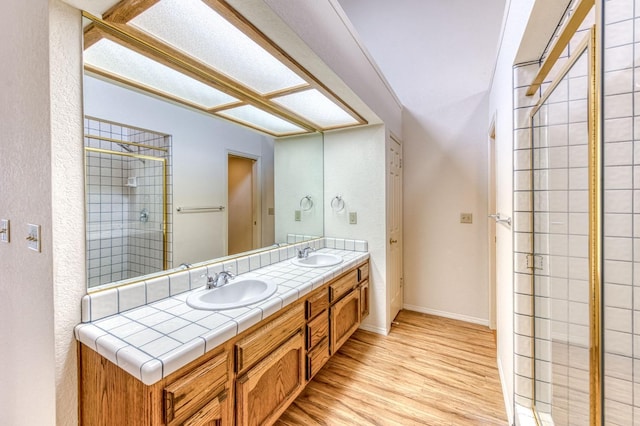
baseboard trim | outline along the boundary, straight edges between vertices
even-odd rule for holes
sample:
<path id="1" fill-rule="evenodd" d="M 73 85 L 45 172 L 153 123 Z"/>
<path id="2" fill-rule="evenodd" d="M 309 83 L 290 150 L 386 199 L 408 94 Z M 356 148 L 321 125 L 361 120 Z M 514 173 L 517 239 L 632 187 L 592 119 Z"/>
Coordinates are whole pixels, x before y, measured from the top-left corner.
<path id="1" fill-rule="evenodd" d="M 385 328 L 367 325 L 361 324 L 359 328 L 363 330 L 386 336 L 389 334 L 389 330 L 385 329 Z"/>
<path id="2" fill-rule="evenodd" d="M 464 315 L 431 309 L 426 308 L 414 305 L 404 304 L 404 309 L 405 309 L 422 313 L 439 316 L 452 319 L 459 320 L 489 327 L 489 320 L 487 319 L 478 318 Z"/>

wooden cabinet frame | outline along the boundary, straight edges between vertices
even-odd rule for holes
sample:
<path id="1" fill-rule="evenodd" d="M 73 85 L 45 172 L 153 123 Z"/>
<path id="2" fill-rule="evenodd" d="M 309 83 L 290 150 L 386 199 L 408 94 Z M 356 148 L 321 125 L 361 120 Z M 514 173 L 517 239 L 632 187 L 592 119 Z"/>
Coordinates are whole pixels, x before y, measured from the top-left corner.
<path id="1" fill-rule="evenodd" d="M 369 306 L 368 260 L 350 270 L 273 315 L 152 385 L 146 385 L 88 347 L 78 342 L 79 392 L 80 425 L 111 425 L 121 420 L 131 426 L 171 426 L 179 424 L 193 426 L 221 426 L 259 424 L 272 424 L 305 387 L 307 383 L 358 327 Z M 265 387 L 264 379 L 277 381 L 276 391 L 259 393 L 272 394 L 268 399 L 257 398 L 251 392 Z M 251 418 L 255 412 L 262 412 L 262 419 Z"/>

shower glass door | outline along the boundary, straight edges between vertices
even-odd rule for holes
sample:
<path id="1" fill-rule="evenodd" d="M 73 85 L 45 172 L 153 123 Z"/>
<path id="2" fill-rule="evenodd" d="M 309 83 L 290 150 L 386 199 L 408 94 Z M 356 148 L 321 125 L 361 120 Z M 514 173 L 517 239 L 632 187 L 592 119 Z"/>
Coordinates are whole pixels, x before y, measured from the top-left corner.
<path id="1" fill-rule="evenodd" d="M 589 100 L 589 49 L 586 41 L 574 54 L 531 114 L 532 142 L 533 232 L 532 242 L 533 250 L 528 262 L 533 274 L 534 314 L 534 406 L 539 424 L 546 425 L 589 425 L 590 401 L 590 322 L 589 247 L 589 175 L 588 170 Z"/>

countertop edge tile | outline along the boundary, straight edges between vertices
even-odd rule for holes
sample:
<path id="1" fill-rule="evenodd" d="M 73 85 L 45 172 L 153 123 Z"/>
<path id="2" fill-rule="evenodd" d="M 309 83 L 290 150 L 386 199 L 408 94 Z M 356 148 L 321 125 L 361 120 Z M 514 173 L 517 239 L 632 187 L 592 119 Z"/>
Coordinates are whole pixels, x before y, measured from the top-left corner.
<path id="1" fill-rule="evenodd" d="M 166 377 L 206 353 L 205 349 L 206 343 L 204 337 L 198 337 L 164 354 L 159 357 L 163 365 L 163 377 Z"/>
<path id="2" fill-rule="evenodd" d="M 86 318 L 73 329 L 77 340 L 91 348 L 147 385 L 153 384 L 256 324 L 303 297 L 307 294 L 332 280 L 347 270 L 370 258 L 369 252 L 338 250 L 327 244 L 327 248 L 318 249 L 322 252 L 340 254 L 345 261 L 338 265 L 299 272 L 292 271 L 290 259 L 282 259 L 278 262 L 256 269 L 250 268 L 249 274 L 253 277 L 287 275 L 292 278 L 285 281 L 284 289 L 289 289 L 283 293 L 277 293 L 265 300 L 250 306 L 249 310 L 219 311 L 229 317 L 228 321 L 189 341 L 155 358 L 102 329 L 91 322 L 85 322 Z M 139 324 L 137 314 L 127 311 L 119 314 L 133 320 L 132 323 Z M 143 306 L 165 312 L 156 305 L 163 304 L 163 299 Z M 182 293 L 174 299 L 185 299 L 187 293 Z M 195 280 L 191 280 L 191 291 L 198 290 L 193 285 Z M 88 302 L 85 295 L 82 301 L 83 305 Z M 188 273 L 191 277 L 193 269 Z M 182 318 L 181 314 L 174 317 Z"/>

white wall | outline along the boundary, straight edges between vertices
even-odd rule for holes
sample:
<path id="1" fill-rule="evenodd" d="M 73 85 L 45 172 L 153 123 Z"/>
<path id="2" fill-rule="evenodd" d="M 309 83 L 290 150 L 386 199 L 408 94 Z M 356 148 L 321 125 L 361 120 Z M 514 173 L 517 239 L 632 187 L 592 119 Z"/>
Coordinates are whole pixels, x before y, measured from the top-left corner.
<path id="1" fill-rule="evenodd" d="M 324 236 L 324 216 L 323 203 L 324 199 L 323 168 L 323 134 L 313 134 L 286 138 L 276 139 L 274 150 L 275 174 L 274 185 L 277 190 L 275 194 L 275 241 L 280 242 L 287 242 L 287 233 L 312 236 Z M 312 198 L 313 206 L 305 211 L 300 206 L 301 199 L 308 195 Z M 300 211 L 301 221 L 295 221 L 295 210 Z"/>
<path id="2" fill-rule="evenodd" d="M 381 125 L 375 125 L 362 128 L 324 133 L 325 164 L 324 171 L 325 236 L 368 240 L 369 245 L 371 282 L 370 299 L 370 316 L 363 322 L 363 328 L 385 334 L 389 331 L 391 318 L 387 318 L 386 260 L 387 232 L 386 220 L 385 127 Z M 342 195 L 345 205 L 344 211 L 336 212 L 331 207 L 331 199 L 337 195 Z M 357 212 L 357 225 L 349 224 L 347 212 Z"/>
<path id="3" fill-rule="evenodd" d="M 82 173 L 81 131 L 80 65 L 81 33 L 79 12 L 56 1 L 46 2 L 11 2 L 4 5 L 0 32 L 3 42 L 0 46 L 0 56 L 6 64 L 0 70 L 3 97 L 0 105 L 2 141 L 0 145 L 0 217 L 11 220 L 11 244 L 0 244 L 0 341 L 4 342 L 0 356 L 0 407 L 3 425 L 61 425 L 77 423 L 77 395 L 75 345 L 72 327 L 80 321 L 79 300 L 85 289 L 82 257 L 84 252 L 82 224 L 83 198 L 82 188 L 76 184 Z M 28 250 L 24 243 L 27 222 L 42 225 L 41 253 Z"/>
<path id="4" fill-rule="evenodd" d="M 503 36 L 489 98 L 489 121 L 495 116 L 496 124 L 496 201 L 498 210 L 512 217 L 513 197 L 513 110 L 512 71 L 517 51 L 533 6 L 534 0 L 510 2 L 503 32 Z M 509 418 L 513 419 L 514 364 L 513 329 L 513 243 L 511 230 L 502 226 L 497 226 L 496 262 L 497 334 L 498 365 L 500 370 Z"/>
<path id="5" fill-rule="evenodd" d="M 488 103 L 486 93 L 480 92 L 461 99 L 440 98 L 431 108 L 424 107 L 419 111 L 404 109 L 404 248 L 405 306 L 411 309 L 488 325 L 489 313 L 489 296 L 486 241 L 487 225 L 487 166 L 486 161 L 488 125 L 486 120 Z M 460 215 L 463 211 L 473 214 L 473 224 L 460 224 Z"/>
<path id="6" fill-rule="evenodd" d="M 404 258 L 405 306 L 410 309 L 488 324 L 489 312 L 486 241 L 487 221 L 486 187 L 487 93 L 498 40 L 504 0 L 463 1 L 405 0 L 399 5 L 381 0 L 339 0 L 348 16 L 404 105 L 402 139 L 404 143 Z M 461 212 L 474 213 L 474 224 L 468 225 L 458 223 Z"/>
<path id="7" fill-rule="evenodd" d="M 383 122 L 389 131 L 402 138 L 402 105 L 386 80 L 368 54 L 337 0 L 310 1 L 293 3 L 288 0 L 263 0 L 322 61 L 324 66 L 329 66 L 332 75 L 327 76 L 325 83 L 336 82 L 330 87 L 345 85 L 352 96 L 338 92 L 339 96 L 355 107 L 363 106 L 362 110 L 371 109 L 378 119 L 369 116 L 369 122 L 379 124 Z M 315 75 L 325 78 L 322 67 L 315 68 L 312 62 L 307 65 L 309 55 L 298 52 L 294 48 L 289 53 L 303 62 Z M 261 29 L 287 50 L 287 45 L 295 46 L 294 40 L 280 40 L 277 33 L 272 33 L 268 27 Z M 232 0 L 231 3 L 242 10 L 239 0 Z M 260 26 L 256 15 L 253 22 Z"/>
<path id="8" fill-rule="evenodd" d="M 263 189 L 262 210 L 263 232 L 273 231 L 274 217 L 267 214 L 268 208 L 273 206 L 273 198 L 265 199 L 267 194 L 273 195 L 273 141 L 269 138 L 240 126 L 95 78 L 86 76 L 84 90 L 86 115 L 172 135 L 173 185 L 173 252 L 174 266 L 184 262 L 193 263 L 226 255 L 227 239 L 227 211 L 202 213 L 182 214 L 175 211 L 178 206 L 227 206 L 227 156 L 229 152 L 259 157 Z M 273 245 L 273 234 L 265 238 L 264 245 Z"/>

